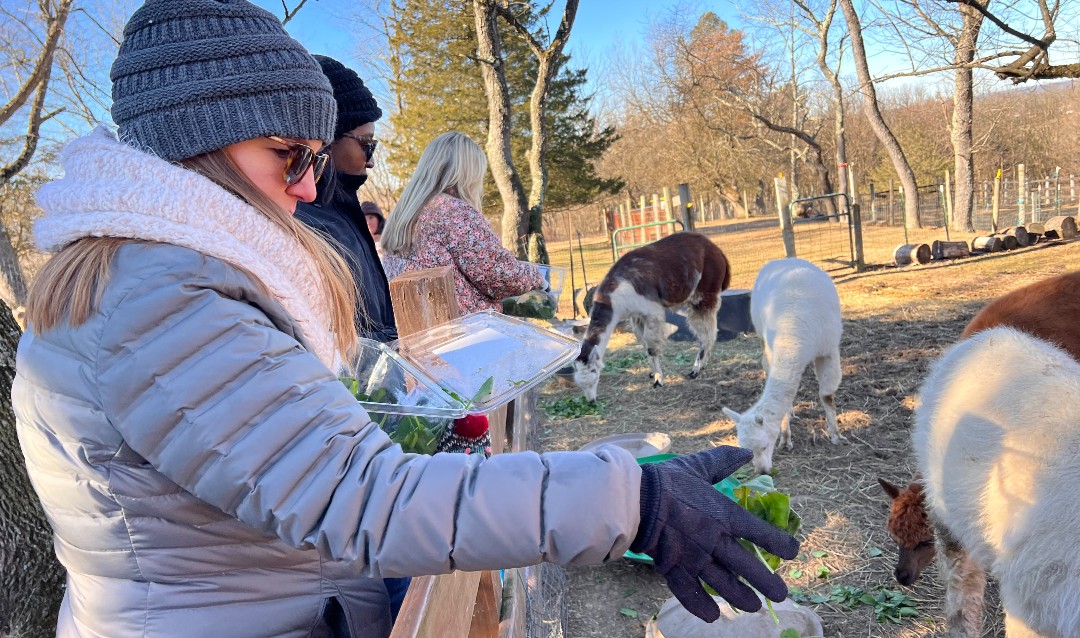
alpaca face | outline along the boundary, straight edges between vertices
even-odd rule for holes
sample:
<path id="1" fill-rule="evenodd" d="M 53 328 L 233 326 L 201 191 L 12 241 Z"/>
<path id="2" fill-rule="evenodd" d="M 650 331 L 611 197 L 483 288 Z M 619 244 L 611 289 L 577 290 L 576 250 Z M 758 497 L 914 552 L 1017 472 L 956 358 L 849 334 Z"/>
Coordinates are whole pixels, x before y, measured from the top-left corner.
<path id="1" fill-rule="evenodd" d="M 766 423 L 764 417 L 752 410 L 743 414 L 738 413 L 724 406 L 722 409 L 725 415 L 736 423 L 736 431 L 739 447 L 750 449 L 753 453 L 753 467 L 756 474 L 767 474 L 772 471 L 773 455 L 780 428 L 779 423 L 771 424 Z"/>
<path id="2" fill-rule="evenodd" d="M 926 509 L 922 485 L 917 479 L 904 489 L 894 485 L 879 477 L 879 483 L 892 501 L 887 526 L 890 535 L 897 544 L 899 556 L 894 573 L 896 580 L 902 585 L 908 586 L 915 583 L 923 571 L 935 558 L 935 536 Z"/>
<path id="3" fill-rule="evenodd" d="M 574 382 L 582 391 L 586 399 L 590 401 L 595 401 L 597 397 L 598 384 L 601 371 L 603 367 L 603 361 L 594 351 L 590 356 L 587 361 L 575 360 L 574 365 Z"/>

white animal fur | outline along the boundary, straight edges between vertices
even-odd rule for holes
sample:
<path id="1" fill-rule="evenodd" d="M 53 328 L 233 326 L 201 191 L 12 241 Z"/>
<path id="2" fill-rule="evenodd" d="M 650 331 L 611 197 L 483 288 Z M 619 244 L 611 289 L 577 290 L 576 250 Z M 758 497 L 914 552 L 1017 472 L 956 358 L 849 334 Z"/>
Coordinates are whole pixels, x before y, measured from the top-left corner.
<path id="1" fill-rule="evenodd" d="M 603 357 L 610 338 L 617 324 L 625 318 L 629 318 L 631 327 L 638 341 L 646 349 L 649 356 L 650 378 L 656 386 L 663 385 L 663 375 L 660 365 L 662 347 L 675 327 L 666 322 L 665 307 L 638 294 L 630 282 L 621 281 L 609 296 L 613 314 L 600 337 L 587 362 L 575 362 L 575 382 L 589 401 L 596 400 L 599 377 L 604 365 Z M 691 376 L 696 376 L 707 360 L 715 339 L 701 338 L 716 332 L 716 316 L 713 312 L 711 326 L 707 319 L 698 320 L 693 314 L 689 323 L 692 333 L 699 337 L 703 345 L 704 356 L 699 356 L 695 361 Z"/>
<path id="2" fill-rule="evenodd" d="M 937 532 L 939 566 L 947 588 L 945 608 L 951 636 L 973 638 L 982 634 L 983 590 L 987 570 L 999 581 L 1008 638 L 1080 636 L 1080 510 L 1075 506 L 1080 487 L 1080 364 L 1059 348 L 1015 329 L 1001 327 L 981 332 L 953 346 L 933 366 L 921 390 L 921 404 L 915 411 L 914 449 L 925 486 L 927 507 Z"/>
<path id="3" fill-rule="evenodd" d="M 791 258 L 769 261 L 758 273 L 751 294 L 751 317 L 755 330 L 763 338 L 763 362 L 767 377 L 761 398 L 742 415 L 726 407 L 722 411 L 735 422 L 739 445 L 754 451 L 753 466 L 758 473 L 771 472 L 773 452 L 778 438 L 791 450 L 790 414 L 805 367 L 812 362 L 832 443 L 836 444 L 845 439 L 838 432 L 834 396 L 842 377 L 839 348 L 842 329 L 839 299 L 835 286 L 830 277 L 818 267 L 802 259 Z"/>

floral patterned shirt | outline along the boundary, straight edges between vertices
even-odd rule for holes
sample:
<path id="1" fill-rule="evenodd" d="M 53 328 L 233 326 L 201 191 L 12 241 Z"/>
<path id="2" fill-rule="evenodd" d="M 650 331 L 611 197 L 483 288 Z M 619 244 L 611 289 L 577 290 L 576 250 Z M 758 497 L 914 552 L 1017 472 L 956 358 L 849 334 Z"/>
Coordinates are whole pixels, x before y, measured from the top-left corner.
<path id="1" fill-rule="evenodd" d="M 429 201 L 417 215 L 411 248 L 399 254 L 383 256 L 383 265 L 388 278 L 392 279 L 410 271 L 443 266 L 454 266 L 455 289 L 458 305 L 462 314 L 489 309 L 501 311 L 501 299 L 545 287 L 546 282 L 535 265 L 518 261 L 510 252 L 503 248 L 499 239 L 480 212 L 461 199 L 445 194 L 438 194 Z"/>

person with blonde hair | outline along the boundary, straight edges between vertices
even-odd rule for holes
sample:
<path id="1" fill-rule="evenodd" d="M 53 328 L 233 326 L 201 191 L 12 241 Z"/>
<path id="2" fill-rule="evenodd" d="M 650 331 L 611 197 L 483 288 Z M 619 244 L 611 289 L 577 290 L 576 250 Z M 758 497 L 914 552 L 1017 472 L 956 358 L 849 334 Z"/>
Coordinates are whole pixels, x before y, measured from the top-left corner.
<path id="1" fill-rule="evenodd" d="M 148 0 L 129 18 L 111 74 L 115 132 L 103 127 L 66 145 L 61 155 L 64 174 L 37 193 L 43 213 L 34 230 L 38 248 L 55 253 L 32 283 L 12 388 L 12 407 L 29 477 L 53 531 L 55 552 L 68 574 L 56 635 L 165 638 L 193 636 L 334 638 L 389 635 L 388 614 L 369 615 L 366 584 L 388 577 L 506 568 L 540 563 L 593 564 L 616 559 L 628 549 L 648 554 L 688 609 L 710 621 L 720 613 L 699 577 L 743 610 L 762 605 L 744 581 L 775 601 L 787 596 L 783 580 L 736 542 L 741 536 L 786 559 L 796 556 L 798 541 L 745 511 L 711 486 L 749 459 L 750 451 L 722 447 L 643 468 L 623 449 L 541 454 L 406 454 L 371 420 L 336 374 L 356 344 L 353 290 L 348 269 L 333 248 L 292 216 L 298 202 L 311 201 L 335 127 L 334 93 L 315 60 L 285 32 L 273 14 L 243 0 Z"/>
<path id="2" fill-rule="evenodd" d="M 548 290 L 549 285 L 534 265 L 519 261 L 502 246 L 498 237 L 481 214 L 484 177 L 487 171 L 486 155 L 471 138 L 461 132 L 448 132 L 434 139 L 421 154 L 415 170 L 386 222 L 381 241 L 384 269 L 390 279 L 410 271 L 441 266 L 453 266 L 457 301 L 462 313 L 484 310 L 501 310 L 501 300 L 536 289 Z"/>

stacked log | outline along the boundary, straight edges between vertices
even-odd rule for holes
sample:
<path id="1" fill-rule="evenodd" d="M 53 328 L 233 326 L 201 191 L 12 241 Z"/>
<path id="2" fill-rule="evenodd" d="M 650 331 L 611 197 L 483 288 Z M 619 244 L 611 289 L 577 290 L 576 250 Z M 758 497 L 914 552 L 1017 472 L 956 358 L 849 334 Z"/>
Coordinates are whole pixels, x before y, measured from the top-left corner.
<path id="1" fill-rule="evenodd" d="M 1016 250 L 1019 246 L 1018 238 L 1013 235 L 996 234 L 993 236 L 1002 239 L 1002 246 L 1003 250 L 1008 251 Z"/>
<path id="2" fill-rule="evenodd" d="M 1045 236 L 1049 239 L 1060 239 L 1067 240 L 1077 237 L 1077 224 L 1075 219 L 1071 216 L 1054 216 L 1044 222 L 1045 230 Z"/>
<path id="3" fill-rule="evenodd" d="M 1024 226 L 1016 226 L 1010 228 L 1004 229 L 993 234 L 1003 238 L 1006 250 L 1012 250 L 1016 248 L 1025 247 L 1034 243 L 1030 234 Z"/>
<path id="4" fill-rule="evenodd" d="M 976 237 L 972 242 L 972 250 L 980 252 L 998 252 L 1004 250 L 1004 243 L 1001 237 L 992 235 L 990 236 Z"/>

